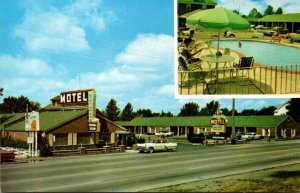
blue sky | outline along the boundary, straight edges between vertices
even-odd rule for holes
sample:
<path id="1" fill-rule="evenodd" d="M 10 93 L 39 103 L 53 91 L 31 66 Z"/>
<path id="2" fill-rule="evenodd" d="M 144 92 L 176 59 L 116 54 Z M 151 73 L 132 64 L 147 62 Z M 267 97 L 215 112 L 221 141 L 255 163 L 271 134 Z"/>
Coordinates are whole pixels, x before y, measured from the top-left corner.
<path id="1" fill-rule="evenodd" d="M 26 96 L 31 100 L 40 102 L 42 106 L 49 104 L 51 98 L 57 95 L 61 92 L 80 89 L 93 88 L 97 89 L 97 107 L 103 110 L 111 98 L 115 99 L 121 109 L 129 102 L 133 105 L 135 111 L 140 108 L 150 108 L 153 112 L 170 111 L 177 114 L 185 103 L 192 101 L 199 103 L 201 109 L 213 98 L 199 99 L 175 99 L 174 94 L 174 5 L 172 0 L 107 0 L 83 1 L 60 0 L 44 1 L 26 0 L 22 1 L 16 0 L 2 0 L 0 6 L 0 87 L 4 87 L 4 94 L 0 100 L 8 96 Z M 236 105 L 238 110 L 246 108 L 261 108 L 265 106 L 281 104 L 289 99 L 279 98 L 268 99 L 262 98 L 252 99 L 237 99 Z M 213 99 L 219 101 L 222 107 L 231 108 L 232 99 Z"/>

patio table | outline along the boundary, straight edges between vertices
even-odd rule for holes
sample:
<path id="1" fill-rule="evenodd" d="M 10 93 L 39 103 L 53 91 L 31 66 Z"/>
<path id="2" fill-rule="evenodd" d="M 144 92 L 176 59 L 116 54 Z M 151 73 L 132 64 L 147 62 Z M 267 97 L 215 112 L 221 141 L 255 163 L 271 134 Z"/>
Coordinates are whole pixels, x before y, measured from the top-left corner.
<path id="1" fill-rule="evenodd" d="M 201 56 L 200 59 L 208 63 L 209 65 L 209 69 L 212 63 L 216 63 L 216 69 L 218 69 L 219 62 L 220 63 L 225 63 L 224 68 L 226 65 L 226 63 L 234 61 L 236 59 L 233 56 L 227 55 L 218 56 L 214 55 L 203 55 L 205 56 Z"/>
<path id="2" fill-rule="evenodd" d="M 227 55 L 218 56 L 214 55 L 205 55 L 200 57 L 201 60 L 207 62 L 209 66 L 210 71 L 211 69 L 211 65 L 212 63 L 216 63 L 216 83 L 218 82 L 219 76 L 218 70 L 219 68 L 219 63 L 225 63 L 223 69 L 225 69 L 226 65 L 226 63 L 232 62 L 236 59 L 233 56 Z M 217 93 L 217 88 L 215 92 Z"/>

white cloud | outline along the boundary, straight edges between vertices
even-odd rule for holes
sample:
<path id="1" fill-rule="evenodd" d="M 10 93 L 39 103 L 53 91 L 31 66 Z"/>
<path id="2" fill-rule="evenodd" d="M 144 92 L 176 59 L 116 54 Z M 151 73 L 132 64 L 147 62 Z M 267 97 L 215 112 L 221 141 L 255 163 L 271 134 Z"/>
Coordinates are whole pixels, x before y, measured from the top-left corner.
<path id="1" fill-rule="evenodd" d="M 102 2 L 101 0 L 92 0 L 88 1 L 84 0 L 79 0 L 72 3 L 74 4 L 69 5 L 64 8 L 64 12 L 71 17 L 76 19 L 78 24 L 84 26 L 90 27 L 99 32 L 103 31 L 105 28 L 107 23 L 112 22 L 117 20 L 117 16 L 112 11 L 108 10 L 100 10 Z"/>
<path id="2" fill-rule="evenodd" d="M 120 63 L 128 63 L 136 65 L 142 64 L 144 69 L 149 69 L 146 67 L 150 67 L 157 66 L 163 64 L 170 64 L 173 60 L 173 38 L 170 36 L 162 34 L 156 35 L 158 34 L 139 34 L 137 38 L 126 46 L 125 50 L 116 57 L 116 61 Z"/>
<path id="3" fill-rule="evenodd" d="M 100 32 L 104 30 L 107 23 L 117 20 L 117 18 L 113 12 L 108 10 L 100 11 L 101 1 L 96 0 L 92 1 L 86 1 L 82 0 L 80 1 L 76 1 L 72 4 L 66 5 L 61 11 L 53 7 L 47 7 L 47 10 L 43 10 L 42 8 L 28 9 L 22 23 L 15 28 L 15 34 L 24 40 L 27 48 L 34 51 L 40 51 L 45 49 L 49 49 L 53 51 L 78 52 L 89 51 L 91 48 L 86 38 L 86 31 L 85 27 L 88 27 L 97 31 Z"/>
<path id="4" fill-rule="evenodd" d="M 35 77 L 48 76 L 53 71 L 52 67 L 43 61 L 38 59 L 25 58 L 21 57 L 14 57 L 10 55 L 0 55 L 0 70 L 2 73 L 2 77 L 14 75 L 14 77 L 21 76 L 19 75 L 30 77 Z"/>
<path id="5" fill-rule="evenodd" d="M 85 38 L 85 31 L 76 24 L 67 16 L 55 11 L 50 12 L 42 13 L 28 13 L 25 17 L 24 21 L 21 25 L 17 26 L 15 31 L 16 35 L 24 39 L 26 47 L 27 47 L 31 50 L 37 51 L 45 49 L 50 49 L 56 51 L 78 52 L 88 50 L 91 48 Z"/>
<path id="6" fill-rule="evenodd" d="M 163 95 L 167 95 L 174 96 L 174 91 L 175 87 L 174 89 L 174 84 L 167 84 L 169 85 L 164 85 L 157 89 L 158 93 L 159 94 Z"/>

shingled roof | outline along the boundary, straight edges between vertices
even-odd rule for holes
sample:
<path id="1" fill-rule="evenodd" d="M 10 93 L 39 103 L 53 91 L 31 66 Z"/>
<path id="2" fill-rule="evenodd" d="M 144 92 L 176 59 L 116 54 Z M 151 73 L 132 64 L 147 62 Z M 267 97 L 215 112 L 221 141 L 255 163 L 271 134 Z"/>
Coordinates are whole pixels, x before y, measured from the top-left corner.
<path id="1" fill-rule="evenodd" d="M 41 112 L 39 116 L 40 122 L 40 131 L 45 132 L 43 131 L 48 131 L 57 127 L 72 120 L 81 116 L 82 116 L 88 112 L 85 110 L 71 110 L 69 111 L 51 111 Z M 5 126 L 8 124 L 5 124 L 4 129 L 4 130 L 13 131 L 25 131 L 25 124 L 24 115 L 23 113 L 23 117 L 20 117 L 20 121 L 18 123 L 10 125 L 11 126 Z"/>
<path id="2" fill-rule="evenodd" d="M 124 126 L 158 126 L 162 127 L 175 126 L 194 126 L 209 127 L 211 126 L 210 121 L 212 117 L 208 116 L 193 116 L 191 117 L 139 117 L 132 120 L 128 122 L 122 121 L 115 122 L 118 124 Z M 234 122 L 236 127 L 277 127 L 289 117 L 285 115 L 283 116 L 275 116 L 235 116 Z M 228 121 L 227 127 L 233 126 L 233 121 L 232 117 L 227 117 Z"/>

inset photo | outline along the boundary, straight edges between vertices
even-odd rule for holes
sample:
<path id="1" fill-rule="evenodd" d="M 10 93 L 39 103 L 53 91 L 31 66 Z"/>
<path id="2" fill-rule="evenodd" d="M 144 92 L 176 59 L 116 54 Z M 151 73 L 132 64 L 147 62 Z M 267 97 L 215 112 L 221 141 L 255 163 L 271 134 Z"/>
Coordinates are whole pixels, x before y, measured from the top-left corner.
<path id="1" fill-rule="evenodd" d="M 254 4 L 245 5 L 243 1 L 229 1 L 225 3 L 221 1 L 205 0 L 206 1 L 177 0 L 177 44 L 178 50 L 175 78 L 178 90 L 177 96 L 194 95 L 200 96 L 207 95 L 247 95 L 300 94 L 300 13 L 295 9 L 267 6 L 257 6 Z"/>

